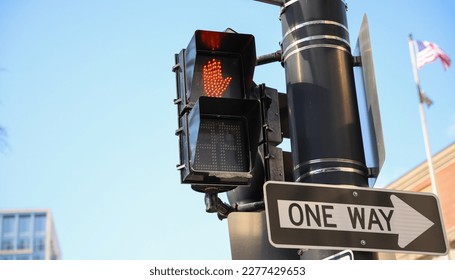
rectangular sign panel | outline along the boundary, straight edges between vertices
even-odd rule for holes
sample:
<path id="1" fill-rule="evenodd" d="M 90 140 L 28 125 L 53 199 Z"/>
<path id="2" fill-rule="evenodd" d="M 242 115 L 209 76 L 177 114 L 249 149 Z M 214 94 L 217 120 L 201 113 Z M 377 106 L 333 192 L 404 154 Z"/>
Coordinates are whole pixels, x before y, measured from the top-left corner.
<path id="1" fill-rule="evenodd" d="M 447 254 L 447 240 L 443 226 L 439 202 L 436 196 L 430 193 L 410 192 L 363 188 L 352 186 L 346 186 L 280 182 L 269 181 L 264 184 L 264 192 L 269 240 L 273 246 L 280 248 L 350 249 L 360 251 L 381 251 L 443 255 Z"/>
<path id="2" fill-rule="evenodd" d="M 354 260 L 354 254 L 352 250 L 345 250 L 343 251 L 342 251 L 326 258 L 323 260 Z"/>

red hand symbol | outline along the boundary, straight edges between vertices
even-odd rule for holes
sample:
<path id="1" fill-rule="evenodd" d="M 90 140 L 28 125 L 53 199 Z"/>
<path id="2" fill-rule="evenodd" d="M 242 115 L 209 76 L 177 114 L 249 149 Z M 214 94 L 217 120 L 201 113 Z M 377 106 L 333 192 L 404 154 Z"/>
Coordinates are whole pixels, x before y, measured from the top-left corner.
<path id="1" fill-rule="evenodd" d="M 222 97 L 223 92 L 227 89 L 232 79 L 232 77 L 223 78 L 222 74 L 222 70 L 221 61 L 215 59 L 211 59 L 213 60 L 207 62 L 207 63 L 203 68 L 203 86 L 205 94 L 210 97 Z"/>

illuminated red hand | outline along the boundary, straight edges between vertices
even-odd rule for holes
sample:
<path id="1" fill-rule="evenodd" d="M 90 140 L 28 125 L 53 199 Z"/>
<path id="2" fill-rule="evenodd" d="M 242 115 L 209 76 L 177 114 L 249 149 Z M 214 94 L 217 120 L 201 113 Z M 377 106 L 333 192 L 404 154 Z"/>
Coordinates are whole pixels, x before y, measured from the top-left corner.
<path id="1" fill-rule="evenodd" d="M 205 94 L 210 97 L 222 97 L 223 92 L 227 89 L 232 79 L 232 77 L 223 78 L 222 74 L 222 70 L 221 61 L 215 59 L 211 59 L 213 60 L 207 62 L 207 63 L 203 68 L 203 86 Z"/>

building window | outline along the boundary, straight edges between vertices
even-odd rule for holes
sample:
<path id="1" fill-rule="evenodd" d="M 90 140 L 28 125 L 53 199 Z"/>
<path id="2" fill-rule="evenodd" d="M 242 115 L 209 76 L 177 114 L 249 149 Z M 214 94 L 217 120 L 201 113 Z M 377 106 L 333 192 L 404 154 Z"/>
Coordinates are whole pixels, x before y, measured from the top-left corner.
<path id="1" fill-rule="evenodd" d="M 29 255 L 17 255 L 16 258 L 16 260 L 30 260 L 31 258 L 31 256 Z"/>
<path id="2" fill-rule="evenodd" d="M 30 239 L 27 237 L 20 237 L 18 241 L 17 248 L 18 250 L 25 249 L 30 249 Z"/>
<path id="3" fill-rule="evenodd" d="M 37 232 L 45 232 L 46 228 L 46 216 L 43 214 L 39 214 L 41 215 L 35 215 L 34 227 L 34 231 Z"/>
<path id="4" fill-rule="evenodd" d="M 33 260 L 44 260 L 44 254 L 42 253 L 38 253 L 33 255 Z"/>
<path id="5" fill-rule="evenodd" d="M 30 215 L 23 215 L 19 216 L 19 233 L 28 233 L 30 232 L 31 224 L 31 219 Z"/>
<path id="6" fill-rule="evenodd" d="M 14 250 L 14 243 L 13 238 L 4 238 L 6 237 L 2 238 L 2 241 L 1 250 Z"/>
<path id="7" fill-rule="evenodd" d="M 2 231 L 3 235 L 8 234 L 10 234 L 14 232 L 14 216 L 5 216 L 3 217 L 2 226 Z"/>
<path id="8" fill-rule="evenodd" d="M 45 247 L 45 241 L 44 237 L 36 237 L 35 239 L 34 246 L 34 250 L 37 251 L 44 251 Z"/>

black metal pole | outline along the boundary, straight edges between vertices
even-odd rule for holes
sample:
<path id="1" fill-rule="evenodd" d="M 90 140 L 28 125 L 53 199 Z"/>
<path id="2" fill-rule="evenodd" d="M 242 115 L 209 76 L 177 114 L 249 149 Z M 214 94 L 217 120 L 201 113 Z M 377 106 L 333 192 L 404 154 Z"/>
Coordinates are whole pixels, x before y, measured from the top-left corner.
<path id="1" fill-rule="evenodd" d="M 353 73 L 353 66 L 346 15 L 346 3 L 341 0 L 291 0 L 284 3 L 281 15 L 283 37 L 282 44 L 282 55 L 286 76 L 291 141 L 294 170 L 294 180 L 298 182 L 353 185 L 361 187 L 368 187 L 368 172 L 365 162 Z M 335 253 L 335 251 L 321 250 L 310 250 L 303 253 L 302 259 L 322 259 Z M 373 253 L 356 253 L 355 259 L 373 259 Z"/>

